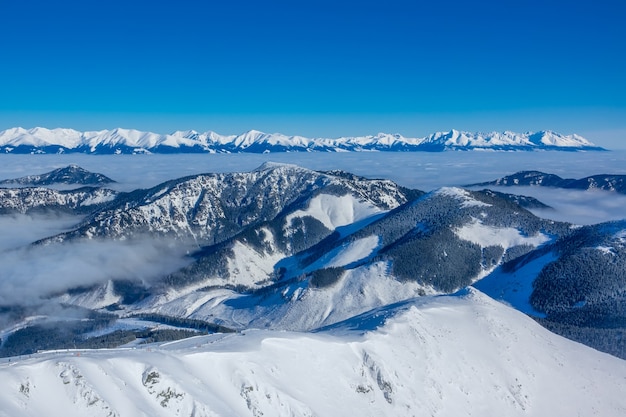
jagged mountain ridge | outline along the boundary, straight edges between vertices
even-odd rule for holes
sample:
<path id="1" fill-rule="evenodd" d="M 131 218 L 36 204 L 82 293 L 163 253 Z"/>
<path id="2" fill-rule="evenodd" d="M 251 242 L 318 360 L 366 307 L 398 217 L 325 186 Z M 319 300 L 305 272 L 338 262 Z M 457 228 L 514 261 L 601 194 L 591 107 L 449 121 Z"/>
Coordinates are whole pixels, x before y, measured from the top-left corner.
<path id="1" fill-rule="evenodd" d="M 65 184 L 72 185 L 76 184 L 94 186 L 99 186 L 116 182 L 105 175 L 88 171 L 74 164 L 72 164 L 66 167 L 59 168 L 43 174 L 35 175 L 30 175 L 18 178 L 1 180 L 0 185 L 6 185 L 13 186 L 17 185 L 24 186 L 45 186 L 57 184 Z"/>
<path id="2" fill-rule="evenodd" d="M 25 214 L 55 212 L 79 214 L 91 214 L 119 197 L 120 193 L 116 191 L 97 187 L 83 187 L 71 190 L 55 190 L 43 187 L 4 188 L 0 188 L 0 214 Z"/>
<path id="3" fill-rule="evenodd" d="M 332 194 L 343 195 L 350 193 L 358 200 L 366 201 L 381 210 L 388 210 L 406 202 L 415 192 L 399 186 L 388 180 L 371 180 L 339 173 L 324 173 L 286 164 L 267 163 L 256 170 L 244 173 L 200 174 L 169 181 L 146 190 L 139 190 L 121 195 L 116 201 L 87 218 L 76 230 L 51 238 L 55 241 L 83 237 L 114 238 L 118 239 L 147 234 L 154 236 L 171 237 L 201 245 L 218 243 L 237 234 L 244 228 L 273 219 L 290 205 L 307 200 L 323 189 Z"/>
<path id="4" fill-rule="evenodd" d="M 539 171 L 523 171 L 491 181 L 468 185 L 468 187 L 483 186 L 540 186 L 570 189 L 589 190 L 597 189 L 626 194 L 626 175 L 606 174 L 602 174 L 594 175 L 578 179 L 565 179 L 553 174 L 549 174 Z"/>
<path id="5" fill-rule="evenodd" d="M 178 131 L 168 135 L 119 128 L 111 130 L 80 132 L 72 129 L 12 128 L 0 132 L 0 153 L 59 153 L 76 152 L 94 154 L 171 153 L 234 153 L 245 152 L 254 153 L 299 151 L 430 151 L 486 149 L 493 150 L 604 150 L 578 135 L 564 135 L 549 131 L 522 134 L 510 132 L 475 133 L 452 130 L 448 132 L 438 132 L 422 138 L 407 138 L 401 135 L 381 133 L 367 136 L 331 138 L 307 138 L 300 136 L 289 136 L 278 133 L 270 134 L 252 130 L 239 135 L 220 135 L 214 132 Z"/>

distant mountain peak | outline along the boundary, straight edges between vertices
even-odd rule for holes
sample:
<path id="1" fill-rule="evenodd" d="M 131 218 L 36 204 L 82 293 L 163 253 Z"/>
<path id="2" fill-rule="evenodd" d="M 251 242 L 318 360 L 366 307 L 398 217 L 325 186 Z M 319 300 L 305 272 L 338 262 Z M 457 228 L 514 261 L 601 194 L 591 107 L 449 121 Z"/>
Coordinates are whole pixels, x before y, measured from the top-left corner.
<path id="1" fill-rule="evenodd" d="M 626 175 L 612 174 L 600 174 L 578 179 L 564 179 L 554 174 L 550 174 L 539 171 L 521 171 L 514 174 L 510 175 L 491 181 L 475 184 L 468 185 L 468 187 L 481 186 L 541 186 L 563 188 L 567 189 L 594 190 L 603 190 L 626 194 Z"/>
<path id="2" fill-rule="evenodd" d="M 333 138 L 309 138 L 297 135 L 288 135 L 251 130 L 238 135 L 221 135 L 211 131 L 202 133 L 192 130 L 174 132 L 166 135 L 124 128 L 116 128 L 111 130 L 80 132 L 72 129 L 50 129 L 38 127 L 27 130 L 19 127 L 0 131 L 0 153 L 64 153 L 77 152 L 94 154 L 171 153 L 238 153 L 242 152 L 253 153 L 319 151 L 328 152 L 351 151 L 420 151 L 483 150 L 525 151 L 534 150 L 604 150 L 579 135 L 564 135 L 549 130 L 522 134 L 509 131 L 484 133 L 467 132 L 454 129 L 446 132 L 437 132 L 422 138 L 409 138 L 397 133 L 391 134 L 381 132 L 375 135 Z"/>
<path id="3" fill-rule="evenodd" d="M 96 185 L 98 186 L 116 182 L 103 174 L 90 172 L 75 164 L 71 164 L 65 167 L 56 169 L 47 173 L 36 175 L 31 175 L 13 179 L 1 180 L 0 184 L 7 185 L 14 184 L 24 186 L 43 186 L 55 184 L 86 185 Z"/>

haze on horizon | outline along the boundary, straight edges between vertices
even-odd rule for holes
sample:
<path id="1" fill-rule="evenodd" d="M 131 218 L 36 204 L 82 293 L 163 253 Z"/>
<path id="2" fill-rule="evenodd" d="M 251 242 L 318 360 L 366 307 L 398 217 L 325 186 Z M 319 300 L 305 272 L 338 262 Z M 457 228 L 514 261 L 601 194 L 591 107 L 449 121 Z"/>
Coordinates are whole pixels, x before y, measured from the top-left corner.
<path id="1" fill-rule="evenodd" d="M 626 40 L 626 4 L 617 0 L 570 2 L 482 2 L 478 4 L 451 0 L 435 3 L 405 1 L 344 3 L 321 1 L 310 3 L 284 1 L 211 3 L 184 1 L 178 4 L 114 0 L 103 5 L 67 0 L 50 3 L 36 0 L 27 2 L 4 2 L 0 7 L 4 22 L 0 29 L 1 48 L 7 60 L 0 68 L 0 130 L 17 126 L 98 130 L 122 127 L 161 133 L 190 129 L 234 135 L 251 129 L 312 137 L 398 133 L 408 137 L 421 137 L 436 131 L 528 131 L 551 130 L 566 134 L 577 133 L 608 149 L 626 148 L 626 57 L 623 53 Z"/>

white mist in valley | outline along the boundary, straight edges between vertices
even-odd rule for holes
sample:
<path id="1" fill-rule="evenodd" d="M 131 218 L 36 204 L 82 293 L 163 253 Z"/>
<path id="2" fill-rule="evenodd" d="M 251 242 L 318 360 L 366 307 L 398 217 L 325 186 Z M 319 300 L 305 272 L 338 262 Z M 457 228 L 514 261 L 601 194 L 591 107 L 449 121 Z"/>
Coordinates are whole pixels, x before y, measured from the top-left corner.
<path id="1" fill-rule="evenodd" d="M 83 216 L 57 214 L 36 214 L 32 215 L 16 214 L 0 215 L 0 252 L 10 249 L 27 245 L 35 241 L 51 236 L 68 231 L 82 220 Z"/>
<path id="2" fill-rule="evenodd" d="M 83 288 L 98 284 L 104 284 L 110 280 L 123 280 L 134 281 L 149 285 L 151 280 L 161 277 L 177 270 L 190 263 L 191 259 L 185 256 L 190 248 L 177 242 L 142 238 L 122 241 L 91 240 L 83 239 L 67 243 L 27 246 L 0 252 L 0 264 L 4 265 L 0 280 L 0 305 L 35 305 L 55 294 L 65 290 L 79 287 Z"/>

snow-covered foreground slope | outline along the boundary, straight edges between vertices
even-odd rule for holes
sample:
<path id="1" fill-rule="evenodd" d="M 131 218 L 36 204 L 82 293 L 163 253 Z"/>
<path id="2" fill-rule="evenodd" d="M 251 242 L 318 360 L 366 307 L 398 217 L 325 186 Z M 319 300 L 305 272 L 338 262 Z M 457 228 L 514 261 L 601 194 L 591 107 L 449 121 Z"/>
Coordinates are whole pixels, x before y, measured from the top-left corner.
<path id="1" fill-rule="evenodd" d="M 316 333 L 249 331 L 240 334 L 204 336 L 156 347 L 125 350 L 44 353 L 26 359 L 0 364 L 0 416 L 314 416 L 538 416 L 617 416 L 626 414 L 626 362 L 554 335 L 524 315 L 489 298 L 476 290 L 470 289 L 454 296 L 427 297 L 374 311 Z"/>

